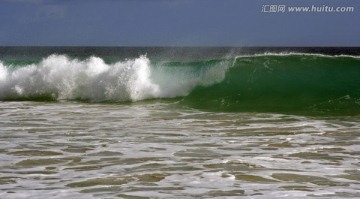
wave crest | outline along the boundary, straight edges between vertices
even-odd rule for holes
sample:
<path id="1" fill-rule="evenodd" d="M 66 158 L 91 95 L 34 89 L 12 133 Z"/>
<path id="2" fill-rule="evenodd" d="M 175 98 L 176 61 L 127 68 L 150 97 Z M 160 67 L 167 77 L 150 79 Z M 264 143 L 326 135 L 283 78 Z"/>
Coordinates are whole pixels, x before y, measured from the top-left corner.
<path id="1" fill-rule="evenodd" d="M 145 56 L 140 56 L 139 58 L 107 64 L 100 57 L 91 57 L 85 60 L 72 59 L 64 55 L 52 55 L 42 60 L 40 63 L 18 67 L 6 66 L 0 62 L 0 99 L 4 100 L 19 99 L 36 99 L 36 98 L 56 100 L 82 100 L 94 102 L 109 101 L 117 102 L 122 101 L 135 101 L 154 98 L 168 98 L 187 95 L 195 87 L 200 85 L 207 86 L 221 81 L 225 78 L 226 68 L 221 66 L 208 68 L 195 69 L 191 67 L 171 68 L 162 65 L 152 66 L 149 59 Z"/>
<path id="2" fill-rule="evenodd" d="M 109 101 L 139 100 L 156 97 L 159 91 L 158 85 L 154 84 L 150 77 L 149 60 L 144 56 L 135 59 L 108 65 L 101 58 L 95 57 L 91 57 L 86 60 L 82 61 L 75 59 L 71 59 L 63 55 L 51 55 L 37 64 L 28 65 L 24 67 L 18 68 L 12 70 L 2 64 L 0 66 L 0 81 L 2 81 L 0 88 L 0 98 L 5 99 L 32 98 L 42 96 L 46 96 L 55 99 L 65 99 L 69 100 L 74 99 L 97 101 L 111 100 Z"/>

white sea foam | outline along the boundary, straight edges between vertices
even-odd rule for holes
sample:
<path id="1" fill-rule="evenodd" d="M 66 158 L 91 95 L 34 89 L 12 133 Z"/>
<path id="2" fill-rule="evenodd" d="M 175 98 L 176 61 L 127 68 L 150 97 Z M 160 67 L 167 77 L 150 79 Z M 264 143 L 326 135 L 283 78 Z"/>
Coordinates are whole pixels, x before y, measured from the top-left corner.
<path id="1" fill-rule="evenodd" d="M 51 97 L 55 99 L 64 99 L 71 100 L 76 99 L 94 101 L 135 101 L 154 98 L 166 98 L 186 95 L 195 87 L 199 85 L 207 86 L 222 81 L 225 76 L 226 68 L 221 66 L 217 67 L 212 67 L 199 73 L 194 73 L 193 69 L 186 68 L 172 69 L 160 66 L 156 67 L 152 67 L 149 59 L 145 55 L 135 59 L 110 64 L 106 64 L 101 58 L 95 57 L 91 57 L 85 60 L 72 59 L 63 55 L 51 55 L 38 63 L 12 69 L 12 66 L 6 66 L 0 62 L 0 99 L 10 99 L 42 97 Z"/>
<path id="2" fill-rule="evenodd" d="M 7 76 L 7 71 L 2 62 L 0 62 L 0 83 L 1 85 L 5 83 Z"/>

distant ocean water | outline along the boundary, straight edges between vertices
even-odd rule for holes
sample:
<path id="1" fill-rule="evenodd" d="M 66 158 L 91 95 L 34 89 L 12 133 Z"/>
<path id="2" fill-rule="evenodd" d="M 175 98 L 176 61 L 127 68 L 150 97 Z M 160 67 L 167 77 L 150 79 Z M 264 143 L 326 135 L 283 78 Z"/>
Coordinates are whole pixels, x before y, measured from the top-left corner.
<path id="1" fill-rule="evenodd" d="M 351 198 L 360 197 L 359 185 L 360 121 L 360 48 L 205 48 L 125 47 L 119 48 L 99 47 L 0 47 L 0 54 L 0 172 L 0 198 L 105 198 L 110 197 L 129 198 L 133 197 L 168 198 L 225 198 L 241 196 L 245 198 Z"/>

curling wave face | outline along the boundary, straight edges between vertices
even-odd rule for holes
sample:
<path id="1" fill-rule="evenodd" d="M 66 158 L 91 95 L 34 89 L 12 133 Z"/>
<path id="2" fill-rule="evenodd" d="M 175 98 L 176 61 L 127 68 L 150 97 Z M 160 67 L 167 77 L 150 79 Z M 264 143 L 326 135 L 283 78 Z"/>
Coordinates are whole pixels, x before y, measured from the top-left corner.
<path id="1" fill-rule="evenodd" d="M 312 54 L 262 54 L 264 55 L 245 56 L 237 57 L 227 72 L 224 81 L 207 87 L 199 87 L 194 89 L 185 99 L 192 107 L 208 110 L 217 111 L 235 111 L 276 112 L 296 114 L 356 114 L 360 114 L 360 61 L 359 57 L 347 56 L 331 56 Z"/>

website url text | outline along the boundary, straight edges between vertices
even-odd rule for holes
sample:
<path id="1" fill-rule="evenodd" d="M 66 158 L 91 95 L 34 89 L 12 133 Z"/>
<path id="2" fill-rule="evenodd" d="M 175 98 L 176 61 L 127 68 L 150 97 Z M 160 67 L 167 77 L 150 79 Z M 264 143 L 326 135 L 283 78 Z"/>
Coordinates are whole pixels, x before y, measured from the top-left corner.
<path id="1" fill-rule="evenodd" d="M 287 13 L 285 12 L 291 13 L 350 13 L 354 12 L 355 8 L 350 6 L 346 7 L 336 7 L 323 5 L 321 6 L 314 6 L 316 5 L 308 6 L 297 6 L 277 5 L 262 5 L 261 13 Z"/>

